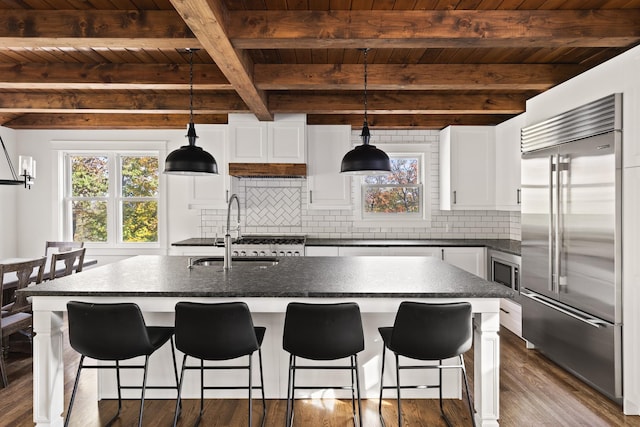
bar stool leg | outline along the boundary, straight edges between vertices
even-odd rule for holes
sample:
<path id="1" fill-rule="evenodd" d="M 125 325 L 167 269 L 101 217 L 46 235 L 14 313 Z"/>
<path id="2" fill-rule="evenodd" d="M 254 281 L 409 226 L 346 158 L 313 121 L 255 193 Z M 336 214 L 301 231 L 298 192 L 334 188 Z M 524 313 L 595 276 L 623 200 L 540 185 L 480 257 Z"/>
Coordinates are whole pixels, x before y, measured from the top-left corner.
<path id="1" fill-rule="evenodd" d="M 84 355 L 82 355 L 80 359 L 72 393 L 69 405 L 65 419 L 64 424 L 65 427 L 69 426 L 70 417 L 72 409 L 75 399 L 78 385 L 81 371 L 83 366 Z"/>
<path id="2" fill-rule="evenodd" d="M 475 411 L 474 410 L 473 405 L 469 391 L 468 378 L 467 379 L 466 369 L 464 361 L 463 355 L 460 355 L 461 368 L 463 373 L 463 377 L 466 391 L 468 404 L 473 427 L 476 427 L 475 415 Z"/>
<path id="3" fill-rule="evenodd" d="M 384 389 L 383 383 L 385 363 L 385 359 L 386 345 L 383 344 L 383 349 L 381 362 L 382 368 L 381 366 L 380 387 L 379 403 L 378 406 L 379 416 L 381 423 L 383 427 L 385 426 L 384 420 L 382 414 L 383 387 Z"/>
<path id="4" fill-rule="evenodd" d="M 396 376 L 397 382 L 396 380 L 397 399 L 398 421 L 398 427 L 402 427 L 402 422 L 401 399 L 400 375 L 399 358 L 398 354 L 395 354 L 396 368 Z"/>
<path id="5" fill-rule="evenodd" d="M 252 358 L 250 354 L 248 357 L 249 358 L 248 369 L 249 378 L 248 385 L 248 420 L 249 427 L 252 427 Z"/>
<path id="6" fill-rule="evenodd" d="M 351 393 L 352 413 L 352 417 L 354 422 L 354 426 L 355 426 L 356 420 L 356 398 L 355 394 L 354 361 L 354 355 L 350 356 L 350 363 L 351 385 Z"/>
<path id="7" fill-rule="evenodd" d="M 181 394 L 183 382 L 184 378 L 187 355 L 184 355 L 182 363 L 180 378 L 178 385 L 177 396 L 176 406 L 174 418 L 173 427 L 176 427 L 178 419 L 180 414 L 181 402 Z"/>
<path id="8" fill-rule="evenodd" d="M 118 409 L 116 413 L 105 425 L 107 427 L 111 425 L 115 420 L 119 418 L 121 412 L 122 404 L 121 388 L 120 371 L 119 361 L 117 360 L 115 361 L 116 371 L 117 388 L 118 396 Z"/>
<path id="9" fill-rule="evenodd" d="M 357 391 L 358 411 L 358 423 L 359 427 L 362 427 L 362 413 L 361 404 L 360 385 L 358 367 L 357 355 L 354 355 L 355 366 L 356 384 Z"/>
<path id="10" fill-rule="evenodd" d="M 149 358 L 148 354 L 145 358 L 142 389 L 141 398 L 141 400 L 139 418 L 139 422 L 138 427 L 142 427 L 142 423 L 144 407 L 145 395 L 147 378 L 148 362 Z"/>
<path id="11" fill-rule="evenodd" d="M 262 400 L 262 416 L 261 427 L 264 427 L 264 425 L 266 418 L 266 405 L 264 389 L 263 367 L 262 358 L 261 348 L 259 348 L 258 351 L 259 362 L 260 380 L 260 385 Z"/>
<path id="12" fill-rule="evenodd" d="M 171 344 L 172 358 L 174 370 L 174 373 L 176 381 L 176 390 L 178 394 L 178 389 L 180 385 L 179 381 L 176 358 L 175 350 L 174 339 L 172 336 L 170 340 Z M 181 401 L 179 401 L 179 405 L 177 409 L 181 412 Z"/>
<path id="13" fill-rule="evenodd" d="M 293 365 L 294 361 L 294 356 L 290 354 L 289 363 L 288 381 L 287 388 L 287 394 L 286 417 L 286 427 L 291 427 L 292 423 L 293 410 L 292 406 L 293 392 L 293 375 L 294 369 Z"/>

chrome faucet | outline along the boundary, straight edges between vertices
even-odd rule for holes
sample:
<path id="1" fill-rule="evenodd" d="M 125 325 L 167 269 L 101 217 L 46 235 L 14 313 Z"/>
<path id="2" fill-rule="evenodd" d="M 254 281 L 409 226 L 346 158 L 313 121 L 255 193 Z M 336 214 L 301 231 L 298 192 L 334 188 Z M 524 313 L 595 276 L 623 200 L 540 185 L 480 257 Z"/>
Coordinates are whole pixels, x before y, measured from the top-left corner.
<path id="1" fill-rule="evenodd" d="M 230 232 L 234 230 L 231 229 L 230 221 L 231 207 L 233 200 L 235 200 L 237 205 L 237 225 L 235 229 L 237 232 L 237 239 L 241 238 L 240 237 L 240 223 L 241 219 L 240 212 L 240 202 L 237 194 L 233 194 L 229 199 L 228 203 L 226 232 L 224 238 L 224 248 L 225 246 L 223 269 L 227 270 L 231 269 L 232 248 L 231 247 L 231 237 Z"/>

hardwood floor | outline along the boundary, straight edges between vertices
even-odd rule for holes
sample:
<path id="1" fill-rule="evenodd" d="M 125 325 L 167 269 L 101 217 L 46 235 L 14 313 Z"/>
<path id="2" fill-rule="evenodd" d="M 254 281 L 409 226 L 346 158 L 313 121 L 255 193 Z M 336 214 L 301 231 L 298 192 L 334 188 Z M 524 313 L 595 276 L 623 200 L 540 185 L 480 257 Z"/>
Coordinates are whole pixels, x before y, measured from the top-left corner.
<path id="1" fill-rule="evenodd" d="M 539 353 L 525 349 L 524 342 L 504 328 L 501 332 L 501 366 L 500 425 L 509 427 L 534 426 L 598 427 L 603 426 L 640 426 L 640 417 L 624 416 L 620 407 L 567 373 Z M 32 426 L 32 366 L 30 354 L 10 353 L 7 362 L 10 385 L 8 389 L 0 389 L 0 425 L 10 427 Z M 325 400 L 296 400 L 296 427 L 315 427 L 352 426 L 350 415 L 351 407 L 350 401 Z M 106 422 L 116 409 L 116 401 L 96 402 L 95 371 L 87 370 L 83 375 L 72 417 L 72 425 L 86 427 L 99 426 Z M 205 407 L 205 414 L 201 425 L 206 427 L 229 426 L 246 426 L 246 400 L 207 400 Z M 444 421 L 440 418 L 436 400 L 405 400 L 402 405 L 406 426 L 445 426 Z M 146 401 L 144 421 L 145 426 L 171 425 L 175 401 Z M 455 426 L 470 425 L 467 410 L 462 400 L 446 400 L 445 410 Z M 275 427 L 284 425 L 285 400 L 268 400 L 266 427 Z M 79 357 L 67 346 L 65 350 L 65 395 L 68 402 Z M 113 426 L 131 426 L 137 422 L 138 401 L 125 401 L 121 418 Z M 363 401 L 363 425 L 369 427 L 380 426 L 377 414 L 377 399 Z M 180 426 L 193 425 L 199 408 L 197 401 L 185 401 Z M 395 399 L 385 399 L 383 409 L 387 427 L 396 426 Z M 258 425 L 261 409 L 257 400 L 254 406 L 254 425 Z M 471 380 L 473 376 L 472 354 L 467 354 L 467 365 Z"/>

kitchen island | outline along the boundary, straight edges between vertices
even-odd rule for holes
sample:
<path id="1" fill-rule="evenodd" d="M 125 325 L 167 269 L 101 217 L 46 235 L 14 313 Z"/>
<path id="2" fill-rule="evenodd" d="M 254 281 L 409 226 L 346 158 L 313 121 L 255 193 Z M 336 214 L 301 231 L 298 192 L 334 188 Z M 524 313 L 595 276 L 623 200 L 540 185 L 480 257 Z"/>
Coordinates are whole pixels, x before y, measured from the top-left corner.
<path id="1" fill-rule="evenodd" d="M 268 398 L 283 398 L 286 394 L 286 353 L 281 349 L 282 325 L 287 304 L 292 301 L 317 302 L 356 301 L 361 307 L 366 340 L 365 351 L 359 356 L 362 372 L 363 396 L 377 397 L 381 344 L 376 327 L 391 325 L 400 301 L 470 301 L 474 315 L 474 396 L 478 426 L 498 426 L 499 390 L 499 316 L 500 298 L 511 297 L 511 290 L 487 281 L 432 257 L 284 257 L 274 264 L 262 262 L 237 260 L 230 271 L 224 272 L 221 264 L 188 268 L 189 258 L 173 256 L 139 256 L 29 288 L 25 292 L 32 297 L 34 317 L 34 420 L 38 426 L 61 425 L 64 408 L 63 349 L 63 316 L 68 300 L 102 302 L 135 302 L 140 306 L 149 324 L 172 324 L 174 307 L 177 301 L 215 302 L 241 300 L 248 304 L 254 316 L 254 323 L 268 327 L 263 348 L 266 393 Z M 171 362 L 162 358 L 171 357 L 168 349 L 163 355 L 151 358 L 150 381 L 170 377 Z M 453 384 L 445 393 L 451 397 L 459 397 L 459 379 L 453 373 L 447 382 Z M 101 374 L 99 398 L 111 397 L 109 379 Z M 185 396 L 197 397 L 199 383 L 185 384 Z M 330 374 L 323 373 L 325 381 L 338 382 Z M 175 397 L 168 393 L 157 397 Z"/>

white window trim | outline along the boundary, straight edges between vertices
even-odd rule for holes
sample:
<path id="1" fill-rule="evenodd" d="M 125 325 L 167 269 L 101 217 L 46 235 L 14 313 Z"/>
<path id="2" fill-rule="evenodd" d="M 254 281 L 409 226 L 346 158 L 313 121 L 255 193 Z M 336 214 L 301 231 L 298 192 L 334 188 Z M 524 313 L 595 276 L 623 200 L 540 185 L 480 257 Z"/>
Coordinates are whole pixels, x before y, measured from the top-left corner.
<path id="1" fill-rule="evenodd" d="M 161 172 L 163 163 L 167 150 L 167 141 L 158 140 L 148 141 L 52 141 L 51 146 L 56 155 L 52 156 L 53 162 L 52 169 L 53 181 L 58 183 L 57 190 L 52 192 L 52 205 L 54 209 L 53 221 L 58 240 L 64 240 L 66 231 L 65 222 L 66 218 L 65 207 L 65 186 L 67 182 L 65 178 L 65 154 L 96 154 L 111 152 L 121 155 L 126 154 L 136 155 L 151 154 L 158 156 L 159 164 L 158 225 L 158 242 L 148 243 L 113 243 L 86 242 L 84 247 L 91 248 L 91 253 L 95 255 L 110 255 L 114 254 L 123 255 L 157 254 L 166 252 L 168 238 L 167 211 L 167 186 L 166 177 Z M 121 240 L 119 235 L 117 240 Z"/>
<path id="2" fill-rule="evenodd" d="M 363 189 L 364 177 L 360 176 L 354 177 L 353 181 L 353 189 L 355 205 L 354 214 L 354 226 L 359 227 L 424 227 L 429 225 L 431 220 L 431 186 L 429 170 L 431 166 L 430 162 L 431 152 L 431 144 L 427 143 L 404 144 L 400 143 L 388 144 L 381 144 L 377 143 L 376 146 L 387 153 L 391 157 L 395 156 L 400 157 L 408 157 L 410 156 L 419 158 L 421 163 L 419 172 L 422 196 L 422 205 L 420 208 L 420 214 L 411 214 L 403 216 L 400 214 L 381 214 L 375 215 L 363 213 Z"/>

